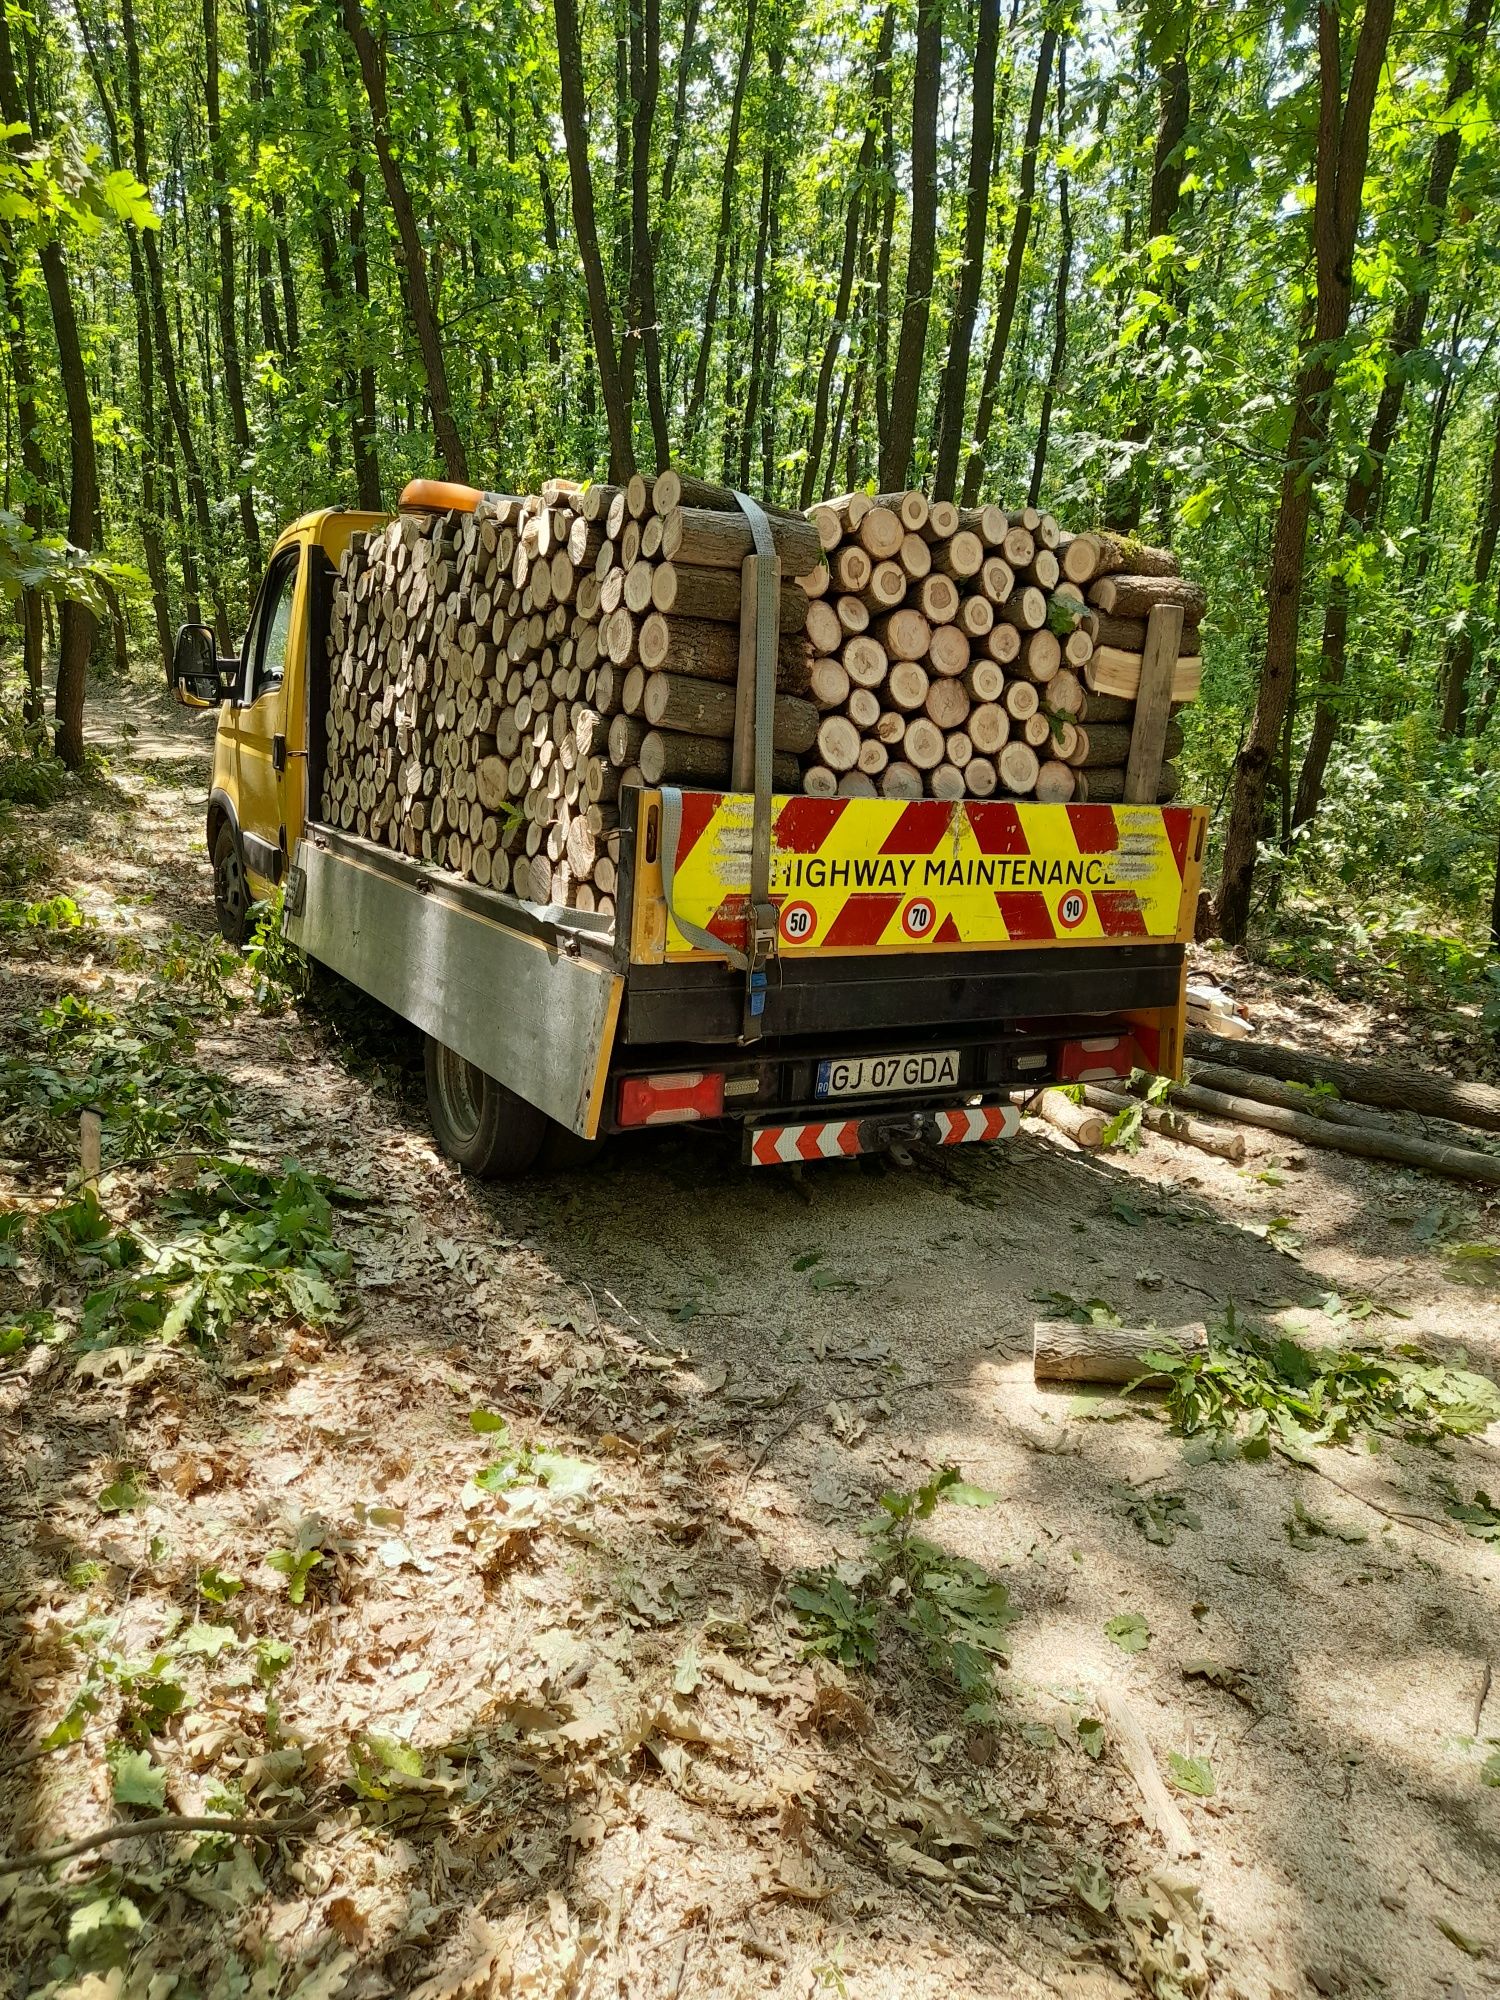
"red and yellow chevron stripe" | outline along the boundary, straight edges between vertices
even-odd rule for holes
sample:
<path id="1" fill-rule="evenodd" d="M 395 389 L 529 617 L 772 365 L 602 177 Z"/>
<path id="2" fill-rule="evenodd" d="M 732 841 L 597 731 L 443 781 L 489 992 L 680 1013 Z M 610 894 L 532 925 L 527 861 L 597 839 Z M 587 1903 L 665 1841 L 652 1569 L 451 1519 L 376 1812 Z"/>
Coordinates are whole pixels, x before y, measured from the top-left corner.
<path id="1" fill-rule="evenodd" d="M 751 1128 L 747 1155 L 751 1165 L 799 1164 L 828 1159 L 852 1157 L 867 1149 L 861 1136 L 861 1118 L 842 1119 Z M 944 1145 L 1012 1138 L 1019 1128 L 1020 1114 L 1015 1106 L 1007 1104 L 940 1110 L 932 1114 L 936 1142 Z M 887 1143 L 883 1134 L 877 1143 Z"/>
<path id="2" fill-rule="evenodd" d="M 1185 941 L 1192 935 L 1206 816 L 1202 808 L 1112 805 L 1054 805 L 1020 801 L 901 801 L 788 797 L 773 800 L 772 894 L 779 908 L 779 952 L 859 953 L 1110 942 Z M 743 944 L 752 802 L 745 794 L 685 793 L 673 888 L 676 912 L 729 943 Z M 692 947 L 670 922 L 664 939 L 667 956 L 691 955 Z"/>

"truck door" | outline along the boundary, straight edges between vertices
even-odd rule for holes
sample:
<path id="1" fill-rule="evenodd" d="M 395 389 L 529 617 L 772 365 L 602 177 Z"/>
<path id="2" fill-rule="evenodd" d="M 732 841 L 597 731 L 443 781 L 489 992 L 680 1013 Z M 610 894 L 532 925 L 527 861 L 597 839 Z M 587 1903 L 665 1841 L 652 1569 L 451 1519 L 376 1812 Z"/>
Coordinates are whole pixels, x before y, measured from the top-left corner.
<path id="1" fill-rule="evenodd" d="M 299 543 L 274 555 L 263 579 L 242 651 L 240 685 L 229 719 L 236 769 L 236 796 L 246 865 L 256 895 L 265 895 L 279 882 L 285 865 L 286 847 L 287 720 L 289 703 L 299 699 L 298 678 L 292 671 L 296 622 L 305 623 L 305 606 L 299 602 L 304 550 Z"/>

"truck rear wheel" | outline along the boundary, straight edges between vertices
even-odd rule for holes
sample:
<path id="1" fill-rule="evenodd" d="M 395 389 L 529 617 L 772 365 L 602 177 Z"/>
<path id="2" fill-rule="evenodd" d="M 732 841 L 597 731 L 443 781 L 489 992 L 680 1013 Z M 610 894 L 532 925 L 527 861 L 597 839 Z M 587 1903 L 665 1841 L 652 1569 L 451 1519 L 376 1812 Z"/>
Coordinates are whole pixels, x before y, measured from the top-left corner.
<path id="1" fill-rule="evenodd" d="M 536 1161 L 553 1122 L 544 1113 L 430 1035 L 425 1038 L 425 1075 L 430 1121 L 440 1148 L 457 1163 L 480 1178 L 507 1178 L 524 1174 Z"/>

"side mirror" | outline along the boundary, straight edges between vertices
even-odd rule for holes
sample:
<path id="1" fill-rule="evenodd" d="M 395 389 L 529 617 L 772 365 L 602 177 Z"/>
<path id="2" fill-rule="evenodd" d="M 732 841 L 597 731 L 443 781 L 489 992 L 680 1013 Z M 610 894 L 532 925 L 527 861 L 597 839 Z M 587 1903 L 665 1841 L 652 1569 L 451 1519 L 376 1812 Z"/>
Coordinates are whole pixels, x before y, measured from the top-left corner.
<path id="1" fill-rule="evenodd" d="M 212 628 L 199 624 L 184 624 L 177 633 L 168 678 L 169 686 L 179 703 L 185 707 L 203 709 L 216 705 L 233 691 L 238 662 L 231 660 L 219 660 Z"/>

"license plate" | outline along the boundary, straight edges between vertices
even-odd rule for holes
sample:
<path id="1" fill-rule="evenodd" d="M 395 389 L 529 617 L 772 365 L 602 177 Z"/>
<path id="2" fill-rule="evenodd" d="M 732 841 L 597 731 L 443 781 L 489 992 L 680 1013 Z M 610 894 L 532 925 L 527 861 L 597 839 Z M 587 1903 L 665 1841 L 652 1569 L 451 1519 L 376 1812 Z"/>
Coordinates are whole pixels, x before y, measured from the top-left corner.
<path id="1" fill-rule="evenodd" d="M 815 1092 L 819 1098 L 907 1093 L 919 1090 L 956 1086 L 959 1079 L 959 1051 L 952 1050 L 823 1060 L 819 1065 Z"/>

